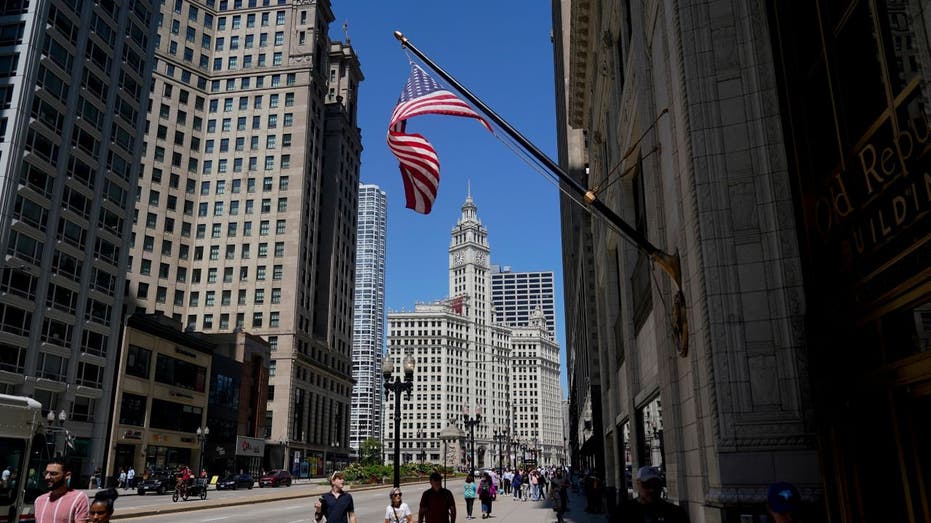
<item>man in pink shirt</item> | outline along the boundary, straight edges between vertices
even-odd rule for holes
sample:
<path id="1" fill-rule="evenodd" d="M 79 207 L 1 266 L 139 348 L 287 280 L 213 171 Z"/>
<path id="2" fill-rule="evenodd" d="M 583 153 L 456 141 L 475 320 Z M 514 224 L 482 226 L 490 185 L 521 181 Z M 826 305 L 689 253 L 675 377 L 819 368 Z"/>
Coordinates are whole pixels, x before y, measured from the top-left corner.
<path id="1" fill-rule="evenodd" d="M 81 491 L 70 489 L 69 482 L 71 475 L 70 465 L 60 458 L 53 458 L 48 464 L 45 471 L 45 479 L 49 492 L 38 497 L 35 502 L 35 509 L 36 523 L 87 523 L 89 517 L 87 496 Z"/>

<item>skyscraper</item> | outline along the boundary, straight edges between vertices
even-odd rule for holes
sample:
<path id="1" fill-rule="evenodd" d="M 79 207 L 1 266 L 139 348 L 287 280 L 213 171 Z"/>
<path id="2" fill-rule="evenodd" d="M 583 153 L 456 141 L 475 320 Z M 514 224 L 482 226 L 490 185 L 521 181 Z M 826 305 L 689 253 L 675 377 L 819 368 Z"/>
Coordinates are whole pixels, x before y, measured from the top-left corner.
<path id="1" fill-rule="evenodd" d="M 396 372 L 400 372 L 402 359 L 409 353 L 416 359 L 413 401 L 401 401 L 401 413 L 395 413 L 392 400 L 385 403 L 385 460 L 393 460 L 394 432 L 393 421 L 398 414 L 402 419 L 400 441 L 402 463 L 418 458 L 436 463 L 443 462 L 443 448 L 437 434 L 451 423 L 463 428 L 467 439 L 452 443 L 463 465 L 473 464 L 480 468 L 495 466 L 499 463 L 517 465 L 516 449 L 504 444 L 507 439 L 516 438 L 528 449 L 534 447 L 535 453 L 526 452 L 548 464 L 559 463 L 562 444 L 562 431 L 558 417 L 559 401 L 559 367 L 558 346 L 548 333 L 541 310 L 531 317 L 528 326 L 512 328 L 493 322 L 488 231 L 478 218 L 476 206 L 470 194 L 462 207 L 462 213 L 451 233 L 449 252 L 449 298 L 440 302 L 416 304 L 414 311 L 389 313 L 388 356 L 393 361 Z M 479 422 L 467 429 L 466 419 Z M 496 439 L 494 435 L 506 433 L 509 437 Z"/>
<path id="2" fill-rule="evenodd" d="M 113 375 L 110 370 L 116 366 L 128 244 L 140 152 L 143 145 L 141 133 L 149 91 L 152 35 L 155 17 L 152 2 L 83 2 L 46 0 L 0 2 L 0 176 L 4 182 L 0 188 L 0 241 L 4 256 L 0 278 L 0 392 L 32 396 L 47 410 L 66 413 L 68 430 L 76 435 L 71 456 L 78 464 L 75 474 L 88 474 L 104 457 Z M 57 450 L 65 450 L 60 439 Z"/>
<path id="3" fill-rule="evenodd" d="M 247 331 L 269 340 L 272 350 L 267 418 L 266 468 L 298 467 L 300 473 L 322 473 L 323 460 L 347 454 L 351 380 L 351 331 L 356 201 L 361 140 L 355 117 L 357 88 L 363 74 L 349 43 L 330 42 L 326 34 L 334 16 L 327 0 L 297 3 L 245 2 L 175 0 L 162 3 L 156 40 L 155 99 L 151 105 L 129 278 L 129 292 L 135 308 L 150 312 L 160 311 L 181 320 L 187 328 L 207 332 Z"/>
<path id="4" fill-rule="evenodd" d="M 369 438 L 381 439 L 382 430 L 382 415 L 381 367 L 383 348 L 385 315 L 385 268 L 387 221 L 387 198 L 385 192 L 376 185 L 360 184 L 357 227 L 355 293 L 354 299 L 352 372 L 355 383 L 352 395 L 349 447 L 357 452 L 362 442 Z"/>
<path id="5" fill-rule="evenodd" d="M 495 322 L 513 327 L 529 325 L 533 313 L 539 308 L 544 314 L 547 331 L 551 337 L 555 338 L 555 320 L 554 273 L 549 271 L 512 272 L 510 266 L 493 265 L 491 269 L 492 283 L 492 298 Z"/>

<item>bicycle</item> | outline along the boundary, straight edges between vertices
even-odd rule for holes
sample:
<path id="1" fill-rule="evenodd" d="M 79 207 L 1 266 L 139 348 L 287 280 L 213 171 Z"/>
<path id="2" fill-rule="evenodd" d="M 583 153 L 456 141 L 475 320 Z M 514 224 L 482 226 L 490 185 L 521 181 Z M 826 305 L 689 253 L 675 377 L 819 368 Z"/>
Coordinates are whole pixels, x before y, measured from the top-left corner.
<path id="1" fill-rule="evenodd" d="M 177 503 L 179 497 L 185 501 L 187 501 L 189 496 L 189 492 L 187 483 L 183 479 L 179 478 L 176 483 L 176 487 L 172 496 L 172 501 Z"/>

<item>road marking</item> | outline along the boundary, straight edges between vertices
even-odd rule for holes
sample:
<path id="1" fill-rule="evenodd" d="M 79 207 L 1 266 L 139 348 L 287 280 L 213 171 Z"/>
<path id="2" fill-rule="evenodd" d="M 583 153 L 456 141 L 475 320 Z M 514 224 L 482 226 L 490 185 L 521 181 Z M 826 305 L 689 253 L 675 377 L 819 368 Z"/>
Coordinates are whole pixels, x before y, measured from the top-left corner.
<path id="1" fill-rule="evenodd" d="M 221 517 L 217 517 L 209 518 L 201 520 L 202 522 L 215 521 L 225 519 L 227 519 L 231 516 L 219 516 Z"/>
<path id="2" fill-rule="evenodd" d="M 304 519 L 299 519 L 301 520 L 297 520 L 289 522 L 290 523 L 301 523 L 310 520 Z"/>

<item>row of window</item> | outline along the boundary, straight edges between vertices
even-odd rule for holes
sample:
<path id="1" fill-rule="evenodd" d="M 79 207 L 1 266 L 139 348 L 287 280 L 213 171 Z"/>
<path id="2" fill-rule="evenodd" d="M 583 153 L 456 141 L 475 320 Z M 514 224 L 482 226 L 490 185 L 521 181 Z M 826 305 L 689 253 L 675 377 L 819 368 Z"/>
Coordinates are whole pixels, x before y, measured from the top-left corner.
<path id="1" fill-rule="evenodd" d="M 268 272 L 266 264 L 256 266 L 255 281 L 266 281 Z M 206 283 L 217 283 L 219 274 L 217 268 L 207 268 Z M 233 283 L 234 267 L 225 267 L 222 278 L 222 283 Z M 272 271 L 272 281 L 278 281 L 283 279 L 283 265 L 274 265 Z M 140 265 L 140 275 L 151 275 L 151 261 L 143 258 Z M 179 282 L 187 282 L 187 268 L 178 266 L 177 269 L 176 280 Z M 197 284 L 202 282 L 202 269 L 192 269 L 191 283 Z M 168 278 L 169 270 L 170 265 L 161 262 L 158 277 L 162 279 Z M 249 267 L 240 267 L 239 276 L 241 281 L 249 281 Z M 130 268 L 132 264 L 130 258 Z"/>

